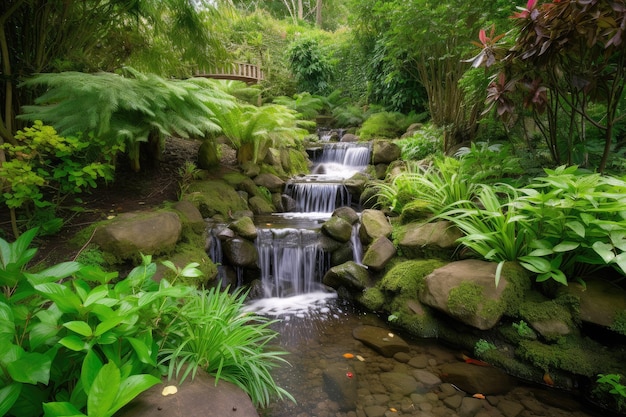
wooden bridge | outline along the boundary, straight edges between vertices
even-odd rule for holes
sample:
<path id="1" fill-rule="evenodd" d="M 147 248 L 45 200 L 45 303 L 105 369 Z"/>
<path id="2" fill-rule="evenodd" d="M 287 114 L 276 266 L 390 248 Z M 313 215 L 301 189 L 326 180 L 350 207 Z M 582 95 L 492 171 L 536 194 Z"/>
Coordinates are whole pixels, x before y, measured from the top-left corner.
<path id="1" fill-rule="evenodd" d="M 258 83 L 264 79 L 264 73 L 257 65 L 242 63 L 234 63 L 231 65 L 226 65 L 222 67 L 207 70 L 203 69 L 199 70 L 196 74 L 197 77 L 203 77 L 217 79 L 237 80 L 246 82 L 247 83 Z"/>

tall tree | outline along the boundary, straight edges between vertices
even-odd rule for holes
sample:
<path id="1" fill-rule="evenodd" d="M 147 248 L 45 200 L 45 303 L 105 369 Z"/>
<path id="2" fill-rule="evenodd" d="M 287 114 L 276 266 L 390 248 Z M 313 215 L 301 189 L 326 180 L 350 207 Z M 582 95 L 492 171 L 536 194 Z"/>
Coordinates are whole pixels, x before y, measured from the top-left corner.
<path id="1" fill-rule="evenodd" d="M 515 0 L 479 1 L 469 2 L 462 0 L 414 0 L 410 1 L 398 0 L 385 1 L 377 0 L 353 0 L 352 7 L 356 17 L 354 24 L 359 42 L 368 49 L 374 65 L 378 67 L 384 65 L 392 67 L 386 80 L 403 79 L 417 81 L 426 89 L 429 111 L 434 123 L 446 128 L 446 149 L 471 138 L 476 125 L 476 117 L 481 113 L 476 107 L 482 106 L 482 102 L 466 103 L 459 82 L 470 66 L 462 61 L 470 55 L 471 42 L 480 29 L 498 20 L 505 20 L 515 7 Z"/>

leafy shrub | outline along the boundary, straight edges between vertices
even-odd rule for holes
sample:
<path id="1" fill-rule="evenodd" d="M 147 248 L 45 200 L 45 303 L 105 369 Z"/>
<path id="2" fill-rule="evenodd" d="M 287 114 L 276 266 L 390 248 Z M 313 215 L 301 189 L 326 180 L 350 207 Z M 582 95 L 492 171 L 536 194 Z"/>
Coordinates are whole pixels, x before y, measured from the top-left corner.
<path id="1" fill-rule="evenodd" d="M 396 112 L 379 112 L 373 114 L 366 119 L 359 131 L 360 137 L 364 139 L 381 138 L 398 138 L 403 135 L 411 124 L 422 121 L 425 116 L 413 114 L 407 115 Z"/>
<path id="2" fill-rule="evenodd" d="M 324 54 L 317 41 L 311 38 L 306 37 L 293 41 L 287 51 L 287 54 L 290 66 L 298 84 L 299 92 L 308 92 L 312 94 L 324 94 L 329 92 L 332 73 L 332 68 L 328 59 Z"/>
<path id="3" fill-rule="evenodd" d="M 463 166 L 464 172 L 471 173 L 473 182 L 488 183 L 500 182 L 517 183 L 517 179 L 524 174 L 524 170 L 521 165 L 520 158 L 516 157 L 513 152 L 511 144 L 491 144 L 484 142 L 474 142 L 468 147 L 462 147 L 455 153 L 455 157 L 459 158 Z"/>
<path id="4" fill-rule="evenodd" d="M 252 397 L 266 399 L 271 395 L 290 396 L 276 386 L 267 371 L 282 352 L 263 352 L 273 334 L 262 319 L 241 313 L 242 297 L 199 291 L 193 287 L 173 284 L 179 277 L 199 276 L 198 263 L 177 269 L 170 261 L 163 264 L 176 273 L 171 283 L 165 278 L 158 283 L 151 279 L 157 267 L 148 256 L 123 279 L 117 280 L 117 273 L 107 273 L 95 267 L 82 265 L 76 262 L 65 262 L 36 273 L 26 271 L 26 265 L 37 252 L 29 246 L 37 231 L 32 228 L 11 244 L 0 239 L 0 389 L 0 413 L 25 417 L 45 415 L 50 417 L 95 415 L 109 417 L 143 391 L 160 382 L 157 358 L 160 346 L 170 346 L 169 341 L 181 343 L 187 349 L 195 343 L 210 345 L 210 340 L 191 340 L 192 335 L 172 333 L 190 323 L 207 326 L 229 322 L 228 333 L 217 358 L 222 379 L 236 380 L 241 374 L 241 368 L 248 367 L 244 377 L 254 380 Z M 214 303 L 213 315 L 200 317 L 195 309 L 206 303 Z M 242 334 L 250 335 L 243 347 L 237 344 L 243 341 Z M 240 352 L 236 358 L 229 356 L 234 351 Z M 240 338 L 227 339 L 232 334 Z"/>
<path id="5" fill-rule="evenodd" d="M 618 412 L 622 412 L 626 411 L 626 386 L 620 383 L 621 375 L 617 374 L 599 374 L 596 382 L 596 386 L 592 392 L 593 396 L 604 402 L 613 403 L 609 406 L 613 406 Z"/>
<path id="6" fill-rule="evenodd" d="M 581 280 L 593 271 L 608 265 L 615 268 L 622 274 L 626 273 L 626 214 L 623 209 L 625 203 L 626 181 L 619 178 L 586 173 L 575 166 L 569 167 L 562 166 L 553 170 L 545 168 L 546 176 L 537 178 L 528 186 L 520 190 L 521 196 L 518 202 L 519 213 L 524 216 L 524 232 L 529 243 L 530 252 L 519 259 L 524 267 L 537 274 L 537 281 L 552 279 L 565 285 L 568 280 Z"/>
<path id="7" fill-rule="evenodd" d="M 99 180 L 112 181 L 114 173 L 114 158 L 119 148 L 106 146 L 104 142 L 96 137 L 83 135 L 63 137 L 58 135 L 53 127 L 45 125 L 37 119 L 32 126 L 17 132 L 15 136 L 16 144 L 7 143 L 0 145 L 0 149 L 4 150 L 9 160 L 0 165 L 0 188 L 2 192 L 0 202 L 7 206 L 13 213 L 16 208 L 32 212 L 33 208 L 51 208 L 52 215 L 67 196 L 78 194 L 92 188 L 96 188 Z M 18 234 L 17 225 L 13 217 L 14 234 Z"/>
<path id="8" fill-rule="evenodd" d="M 313 120 L 320 113 L 324 106 L 324 102 L 322 98 L 314 96 L 307 92 L 306 92 L 296 94 L 292 97 L 283 96 L 277 97 L 272 101 L 276 104 L 279 104 L 297 112 L 299 117 L 308 120 Z"/>
<path id="9" fill-rule="evenodd" d="M 396 141 L 396 143 L 401 149 L 402 160 L 421 160 L 433 156 L 441 156 L 443 149 L 443 141 L 442 137 L 443 133 L 442 129 L 438 128 L 431 124 L 425 126 L 421 129 L 415 132 L 412 136 Z"/>

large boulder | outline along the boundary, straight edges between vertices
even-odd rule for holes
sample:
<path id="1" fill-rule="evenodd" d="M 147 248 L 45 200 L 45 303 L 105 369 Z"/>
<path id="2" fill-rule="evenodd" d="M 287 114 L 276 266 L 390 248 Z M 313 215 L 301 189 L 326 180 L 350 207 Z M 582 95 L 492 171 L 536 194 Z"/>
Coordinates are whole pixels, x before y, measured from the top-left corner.
<path id="1" fill-rule="evenodd" d="M 456 241 L 463 236 L 460 230 L 447 221 L 440 221 L 429 223 L 410 223 L 403 226 L 399 229 L 398 236 L 398 245 L 404 255 L 412 259 L 428 257 L 436 257 L 442 259 L 449 259 L 458 246 Z"/>
<path id="2" fill-rule="evenodd" d="M 184 199 L 190 201 L 197 207 L 204 218 L 212 217 L 218 214 L 224 217 L 229 217 L 232 213 L 248 209 L 247 201 L 240 196 L 234 188 L 225 181 L 213 179 L 211 180 L 193 181 L 188 188 L 188 192 Z"/>
<path id="3" fill-rule="evenodd" d="M 200 212 L 191 202 L 184 200 L 175 203 L 172 208 L 178 212 L 183 223 L 183 228 L 187 225 L 197 234 L 201 234 L 205 232 L 207 227 L 206 223 Z"/>
<path id="4" fill-rule="evenodd" d="M 383 163 L 388 164 L 400 158 L 401 154 L 401 150 L 399 146 L 392 142 L 384 140 L 378 140 L 373 143 L 372 158 L 372 164 L 376 164 Z"/>
<path id="5" fill-rule="evenodd" d="M 254 196 L 249 198 L 248 202 L 251 209 L 253 213 L 258 214 L 268 214 L 272 213 L 276 211 L 276 209 L 272 203 L 265 198 L 260 196 Z"/>
<path id="6" fill-rule="evenodd" d="M 386 357 L 392 357 L 399 352 L 409 352 L 409 345 L 399 336 L 387 329 L 375 326 L 367 325 L 361 325 L 354 328 L 352 334 L 355 339 L 360 341 L 377 352 Z"/>
<path id="7" fill-rule="evenodd" d="M 392 232 L 392 227 L 384 213 L 378 210 L 367 209 L 362 212 L 361 219 L 361 226 L 359 230 L 359 236 L 363 244 L 369 244 L 374 240 L 380 237 L 389 237 Z"/>
<path id="8" fill-rule="evenodd" d="M 173 383 L 178 392 L 168 395 L 163 395 L 163 391 L 167 383 L 159 384 L 142 393 L 117 413 L 115 417 L 152 417 L 156 416 L 179 417 L 258 417 L 258 413 L 248 395 L 237 386 L 222 379 L 216 384 L 215 378 L 200 371 L 193 380 L 189 378 L 180 385 Z"/>
<path id="9" fill-rule="evenodd" d="M 334 210 L 332 214 L 333 217 L 339 217 L 347 221 L 352 225 L 356 223 L 359 219 L 359 214 L 352 208 L 347 206 L 343 206 Z"/>
<path id="10" fill-rule="evenodd" d="M 392 242 L 388 238 L 383 236 L 376 239 L 368 248 L 363 257 L 362 263 L 372 270 L 377 271 L 382 270 L 389 261 L 393 258 L 396 253 L 396 249 Z"/>
<path id="11" fill-rule="evenodd" d="M 173 250 L 181 236 L 182 228 L 182 223 L 179 216 L 175 212 L 161 211 L 154 211 L 150 212 L 137 212 L 120 214 L 114 219 L 99 226 L 94 234 L 93 240 L 103 251 L 111 253 L 120 259 L 132 259 L 138 257 L 140 253 L 147 255 L 166 253 Z"/>
<path id="12" fill-rule="evenodd" d="M 523 283 L 524 276 L 519 277 L 516 269 L 511 271 L 511 279 L 504 268 L 498 286 L 495 285 L 496 263 L 470 259 L 461 261 L 453 262 L 435 270 L 424 279 L 424 287 L 419 296 L 420 301 L 427 305 L 439 310 L 460 321 L 481 330 L 486 330 L 495 326 L 506 311 L 515 307 L 510 305 L 519 302 L 524 298 L 524 293 L 530 286 L 530 279 Z"/>
<path id="13" fill-rule="evenodd" d="M 224 255 L 231 265 L 243 267 L 258 267 L 258 253 L 254 243 L 248 240 L 241 238 L 234 238 L 225 241 L 222 246 Z"/>
<path id="14" fill-rule="evenodd" d="M 340 242 L 347 242 L 351 239 L 352 231 L 352 225 L 347 221 L 340 217 L 335 217 L 333 216 L 326 221 L 322 226 L 322 232 L 326 235 Z"/>
<path id="15" fill-rule="evenodd" d="M 369 275 L 365 267 L 354 262 L 350 261 L 332 268 L 323 276 L 323 283 L 328 286 L 337 290 L 337 289 L 344 288 L 350 291 L 361 291 L 367 287 L 369 279 Z"/>
<path id="16" fill-rule="evenodd" d="M 267 173 L 263 173 L 258 175 L 258 176 L 254 178 L 254 182 L 257 186 L 261 186 L 267 188 L 271 193 L 277 192 L 281 193 L 285 185 L 285 183 L 282 179 L 277 176 L 273 174 Z"/>
<path id="17" fill-rule="evenodd" d="M 249 240 L 254 241 L 257 237 L 257 229 L 252 219 L 244 216 L 232 222 L 229 227 L 238 235 L 243 238 Z"/>
<path id="18" fill-rule="evenodd" d="M 609 327 L 613 326 L 618 315 L 622 315 L 626 314 L 626 291 L 622 288 L 608 281 L 600 279 L 591 279 L 586 281 L 586 286 L 576 283 L 571 283 L 566 287 L 562 288 L 561 291 L 574 296 L 580 299 L 579 316 L 582 321 L 602 326 Z"/>

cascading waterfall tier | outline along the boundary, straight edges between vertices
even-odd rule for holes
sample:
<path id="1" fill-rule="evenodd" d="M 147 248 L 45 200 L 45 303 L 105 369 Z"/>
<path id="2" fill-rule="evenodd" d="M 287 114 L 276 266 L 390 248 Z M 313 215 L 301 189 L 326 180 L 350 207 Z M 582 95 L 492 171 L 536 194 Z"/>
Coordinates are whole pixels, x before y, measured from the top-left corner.
<path id="1" fill-rule="evenodd" d="M 296 212 L 315 213 L 331 213 L 338 207 L 352 205 L 351 196 L 343 183 L 344 180 L 365 169 L 370 160 L 371 147 L 369 143 L 333 143 L 324 145 L 321 152 L 316 159 L 310 175 L 289 181 L 284 192 L 296 201 Z"/>
<path id="2" fill-rule="evenodd" d="M 319 234 L 316 230 L 287 228 L 277 229 L 258 229 L 256 244 L 258 252 L 265 297 L 285 297 L 311 293 L 322 289 L 319 278 L 328 268 L 329 261 L 319 242 Z"/>

